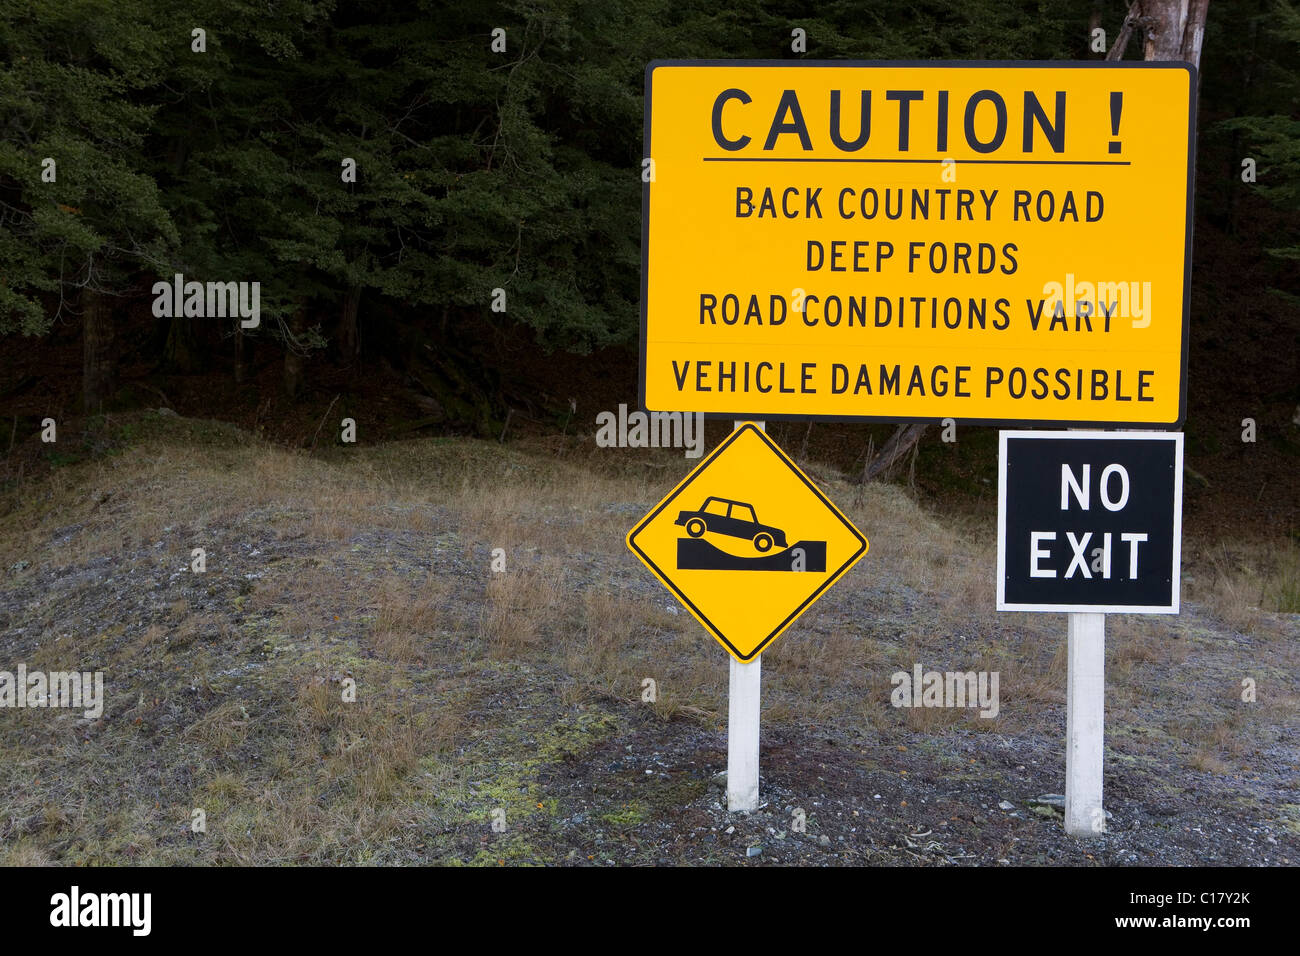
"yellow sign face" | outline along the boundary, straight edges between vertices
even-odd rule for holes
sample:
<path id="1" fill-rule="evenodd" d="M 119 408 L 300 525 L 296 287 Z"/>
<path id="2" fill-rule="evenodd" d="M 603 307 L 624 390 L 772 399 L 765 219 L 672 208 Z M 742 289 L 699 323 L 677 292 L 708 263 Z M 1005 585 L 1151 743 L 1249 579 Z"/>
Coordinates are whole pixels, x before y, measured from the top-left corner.
<path id="1" fill-rule="evenodd" d="M 628 546 L 733 656 L 744 663 L 756 657 L 865 553 L 869 543 L 767 435 L 750 423 L 738 428 L 627 535 Z"/>
<path id="2" fill-rule="evenodd" d="M 931 64 L 757 61 L 688 61 L 651 63 L 646 80 L 641 399 L 647 411 L 689 410 L 726 417 L 855 419 L 1177 428 L 1184 418 L 1196 77 L 1192 66 L 1172 63 Z"/>

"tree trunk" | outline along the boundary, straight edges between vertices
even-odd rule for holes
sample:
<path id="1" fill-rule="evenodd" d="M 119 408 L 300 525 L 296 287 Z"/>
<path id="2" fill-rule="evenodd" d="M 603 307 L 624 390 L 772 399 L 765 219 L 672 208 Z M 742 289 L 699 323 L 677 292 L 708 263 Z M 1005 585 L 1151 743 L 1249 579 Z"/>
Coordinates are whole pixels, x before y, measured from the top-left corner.
<path id="1" fill-rule="evenodd" d="M 205 367 L 205 362 L 198 344 L 193 317 L 176 315 L 171 318 L 163 355 L 163 366 L 165 370 L 185 374 L 191 374 L 203 371 Z"/>
<path id="2" fill-rule="evenodd" d="M 346 367 L 352 367 L 360 355 L 360 347 L 358 317 L 362 289 L 358 284 L 348 289 L 343 302 L 338 339 L 341 363 Z"/>
<path id="3" fill-rule="evenodd" d="M 454 344 L 428 335 L 423 330 L 409 324 L 405 326 L 396 325 L 382 334 L 376 333 L 376 347 L 386 352 L 405 379 L 405 384 L 415 391 L 415 396 L 408 395 L 414 405 L 431 416 L 441 416 L 445 426 L 458 428 L 471 427 L 481 437 L 498 438 L 501 418 L 507 411 L 500 387 L 480 361 L 457 349 Z"/>
<path id="4" fill-rule="evenodd" d="M 235 326 L 234 349 L 234 380 L 236 385 L 243 385 L 247 379 L 247 345 L 241 320 L 236 320 Z"/>
<path id="5" fill-rule="evenodd" d="M 1198 71 L 1198 89 L 1199 87 L 1199 72 L 1201 55 L 1208 12 L 1209 0 L 1189 0 L 1188 10 L 1184 24 L 1184 31 L 1180 58 L 1192 64 Z"/>
<path id="6" fill-rule="evenodd" d="M 104 404 L 112 396 L 114 371 L 112 310 L 101 294 L 87 287 L 81 291 L 81 302 L 83 313 L 83 411 L 87 414 L 97 414 L 102 413 Z"/>
<path id="7" fill-rule="evenodd" d="M 1199 65 L 1209 0 L 1134 0 L 1117 41 L 1108 54 L 1107 59 L 1121 60 L 1131 32 L 1139 32 L 1143 40 L 1143 58 L 1148 61 L 1187 61 L 1199 69 Z"/>
<path id="8" fill-rule="evenodd" d="M 905 424 L 899 426 L 877 455 L 865 466 L 861 480 L 864 482 L 872 480 L 877 476 L 888 471 L 897 463 L 903 460 L 912 449 L 917 445 L 927 426 L 923 424 Z"/>
<path id="9" fill-rule="evenodd" d="M 1142 0 L 1143 9 L 1148 19 L 1144 48 L 1144 59 L 1159 61 L 1186 61 L 1198 67 L 1209 0 Z"/>
<path id="10" fill-rule="evenodd" d="M 300 304 L 292 313 L 288 323 L 289 340 L 285 344 L 285 353 L 283 375 L 283 385 L 286 396 L 292 401 L 298 398 L 302 390 L 305 362 L 305 356 L 299 343 L 302 335 L 306 328 L 306 307 Z"/>

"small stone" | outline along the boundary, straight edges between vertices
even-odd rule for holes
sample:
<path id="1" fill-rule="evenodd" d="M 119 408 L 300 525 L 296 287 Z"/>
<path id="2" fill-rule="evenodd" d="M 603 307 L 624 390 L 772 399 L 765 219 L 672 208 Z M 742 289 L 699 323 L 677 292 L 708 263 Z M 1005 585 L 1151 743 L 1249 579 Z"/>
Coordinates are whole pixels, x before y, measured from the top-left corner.
<path id="1" fill-rule="evenodd" d="M 1064 812 L 1065 806 L 1065 799 L 1064 795 L 1056 794 L 1044 794 L 1030 800 L 1027 802 L 1032 806 L 1037 805 L 1050 807 Z"/>
<path id="2" fill-rule="evenodd" d="M 831 843 L 829 836 L 823 834 L 818 837 L 818 842 L 820 846 L 825 847 L 829 847 Z"/>
<path id="3" fill-rule="evenodd" d="M 1005 811 L 1015 809 L 1014 804 L 1006 800 L 1003 800 L 998 803 L 999 808 Z"/>

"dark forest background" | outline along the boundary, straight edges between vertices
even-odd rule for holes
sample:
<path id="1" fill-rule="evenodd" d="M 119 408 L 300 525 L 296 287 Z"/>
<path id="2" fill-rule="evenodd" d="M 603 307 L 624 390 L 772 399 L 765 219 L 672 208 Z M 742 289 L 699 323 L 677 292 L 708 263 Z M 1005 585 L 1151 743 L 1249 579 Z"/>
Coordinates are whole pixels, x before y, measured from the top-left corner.
<path id="1" fill-rule="evenodd" d="M 87 422 L 145 406 L 234 421 L 281 441 L 308 444 L 325 416 L 356 418 L 360 442 L 429 434 L 469 434 L 491 439 L 591 434 L 597 412 L 636 402 L 643 76 L 652 58 L 1099 59 L 1090 31 L 1100 25 L 1113 46 L 1131 12 L 1122 0 L 920 0 L 724 3 L 707 0 L 519 0 L 515 2 L 335 2 L 331 0 L 0 0 L 0 419 L 7 477 L 44 453 L 36 439 L 44 416 Z M 1212 0 L 1201 57 L 1188 430 L 1189 504 L 1206 529 L 1296 532 L 1300 460 L 1300 9 L 1285 0 Z M 190 280 L 261 282 L 261 328 L 242 333 L 236 320 L 153 317 L 151 285 L 178 272 Z M 989 496 L 994 430 L 967 429 L 952 447 L 930 434 L 918 449 L 911 480 L 940 495 Z M 790 425 L 777 427 L 776 439 L 852 474 L 890 437 L 891 426 Z M 791 52 L 792 28 L 807 30 L 807 54 Z M 1242 418 L 1257 421 L 1258 442 L 1242 442 Z M 492 289 L 507 290 L 507 311 L 491 311 Z M 356 183 L 341 181 L 343 159 L 356 159 Z M 505 52 L 492 51 L 493 29 L 505 29 Z M 43 181 L 43 159 L 56 160 L 56 181 Z M 194 29 L 205 30 L 206 52 L 194 52 Z M 1256 182 L 1243 180 L 1244 160 L 1253 160 Z"/>

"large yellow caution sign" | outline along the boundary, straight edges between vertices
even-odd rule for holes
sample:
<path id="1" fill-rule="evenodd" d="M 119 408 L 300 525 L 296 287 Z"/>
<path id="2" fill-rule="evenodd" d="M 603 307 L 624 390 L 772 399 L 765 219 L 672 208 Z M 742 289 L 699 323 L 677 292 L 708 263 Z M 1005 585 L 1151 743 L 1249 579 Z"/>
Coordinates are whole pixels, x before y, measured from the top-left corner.
<path id="1" fill-rule="evenodd" d="M 745 663 L 758 655 L 867 551 L 868 542 L 777 445 L 753 424 L 740 426 L 627 535 L 627 545 L 734 657 Z"/>
<path id="2" fill-rule="evenodd" d="M 1184 415 L 1196 78 L 1190 65 L 1169 63 L 881 64 L 687 61 L 651 63 L 646 78 L 646 162 L 641 389 L 647 410 L 690 410 L 732 417 L 921 420 L 973 423 L 1180 427 Z"/>

